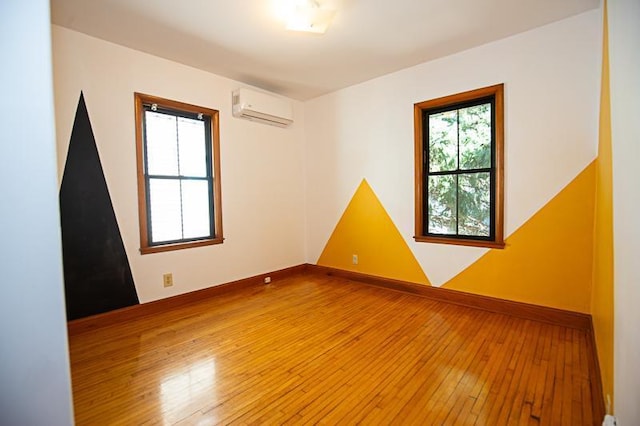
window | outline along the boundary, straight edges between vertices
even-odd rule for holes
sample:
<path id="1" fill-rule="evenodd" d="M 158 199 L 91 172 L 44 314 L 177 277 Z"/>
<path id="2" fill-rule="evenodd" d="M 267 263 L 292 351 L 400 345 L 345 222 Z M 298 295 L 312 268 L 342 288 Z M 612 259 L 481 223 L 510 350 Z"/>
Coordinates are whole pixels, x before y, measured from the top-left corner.
<path id="1" fill-rule="evenodd" d="M 222 229 L 219 151 L 218 111 L 147 95 L 135 93 L 136 136 L 141 254 L 223 243 Z"/>
<path id="2" fill-rule="evenodd" d="M 415 183 L 416 241 L 503 248 L 503 84 L 493 86 L 414 104 L 416 178 Z"/>

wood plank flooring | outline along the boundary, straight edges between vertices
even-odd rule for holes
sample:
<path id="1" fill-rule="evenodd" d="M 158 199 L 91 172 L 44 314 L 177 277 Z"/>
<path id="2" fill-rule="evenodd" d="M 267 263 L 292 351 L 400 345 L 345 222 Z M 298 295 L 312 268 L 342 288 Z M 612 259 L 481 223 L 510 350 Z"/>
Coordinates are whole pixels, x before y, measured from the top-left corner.
<path id="1" fill-rule="evenodd" d="M 587 332 L 444 303 L 333 277 L 303 273 L 262 287 L 247 288 L 150 316 L 69 336 L 75 414 L 77 425 L 132 424 L 324 424 L 513 425 L 597 425 L 592 408 L 590 359 L 592 355 Z"/>

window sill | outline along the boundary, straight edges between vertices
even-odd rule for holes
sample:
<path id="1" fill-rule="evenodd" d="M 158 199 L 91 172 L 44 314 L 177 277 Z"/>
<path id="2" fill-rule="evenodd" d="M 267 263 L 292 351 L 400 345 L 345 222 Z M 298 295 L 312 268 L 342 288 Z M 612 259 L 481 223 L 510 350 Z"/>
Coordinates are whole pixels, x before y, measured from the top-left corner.
<path id="1" fill-rule="evenodd" d="M 442 237 L 424 236 L 414 236 L 414 240 L 417 242 L 444 244 L 457 245 L 479 247 L 495 249 L 504 249 L 506 245 L 503 241 L 487 241 L 468 239 L 458 239 Z"/>
<path id="2" fill-rule="evenodd" d="M 142 247 L 140 248 L 140 252 L 142 255 L 154 253 L 172 251 L 190 248 L 200 247 L 205 246 L 218 244 L 222 244 L 224 239 L 221 236 L 220 238 L 208 239 L 204 240 L 192 241 L 184 243 L 167 244 L 163 245 Z"/>

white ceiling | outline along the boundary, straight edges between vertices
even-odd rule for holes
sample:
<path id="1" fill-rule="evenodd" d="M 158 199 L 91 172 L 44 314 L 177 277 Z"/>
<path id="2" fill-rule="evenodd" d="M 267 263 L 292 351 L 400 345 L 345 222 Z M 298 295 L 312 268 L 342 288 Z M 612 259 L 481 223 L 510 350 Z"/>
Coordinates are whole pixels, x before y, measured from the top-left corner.
<path id="1" fill-rule="evenodd" d="M 287 31 L 277 16 L 275 0 L 51 0 L 52 23 L 96 37 L 185 64 L 297 99 L 304 100 L 404 68 L 515 34 L 598 7 L 601 0 L 323 0 L 339 8 L 325 36 Z"/>

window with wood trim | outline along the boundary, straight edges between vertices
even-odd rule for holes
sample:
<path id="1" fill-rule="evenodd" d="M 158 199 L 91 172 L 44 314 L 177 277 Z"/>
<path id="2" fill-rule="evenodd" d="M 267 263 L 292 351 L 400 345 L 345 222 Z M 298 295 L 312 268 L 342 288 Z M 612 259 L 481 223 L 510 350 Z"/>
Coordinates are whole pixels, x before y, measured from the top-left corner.
<path id="1" fill-rule="evenodd" d="M 217 110 L 192 105 L 143 94 L 135 93 L 135 112 L 140 234 L 140 250 L 142 254 L 223 243 L 222 228 L 219 151 L 219 115 Z"/>
<path id="2" fill-rule="evenodd" d="M 419 103 L 414 104 L 415 152 L 415 241 L 500 248 L 504 247 L 503 236 L 503 85 L 501 84 Z"/>

